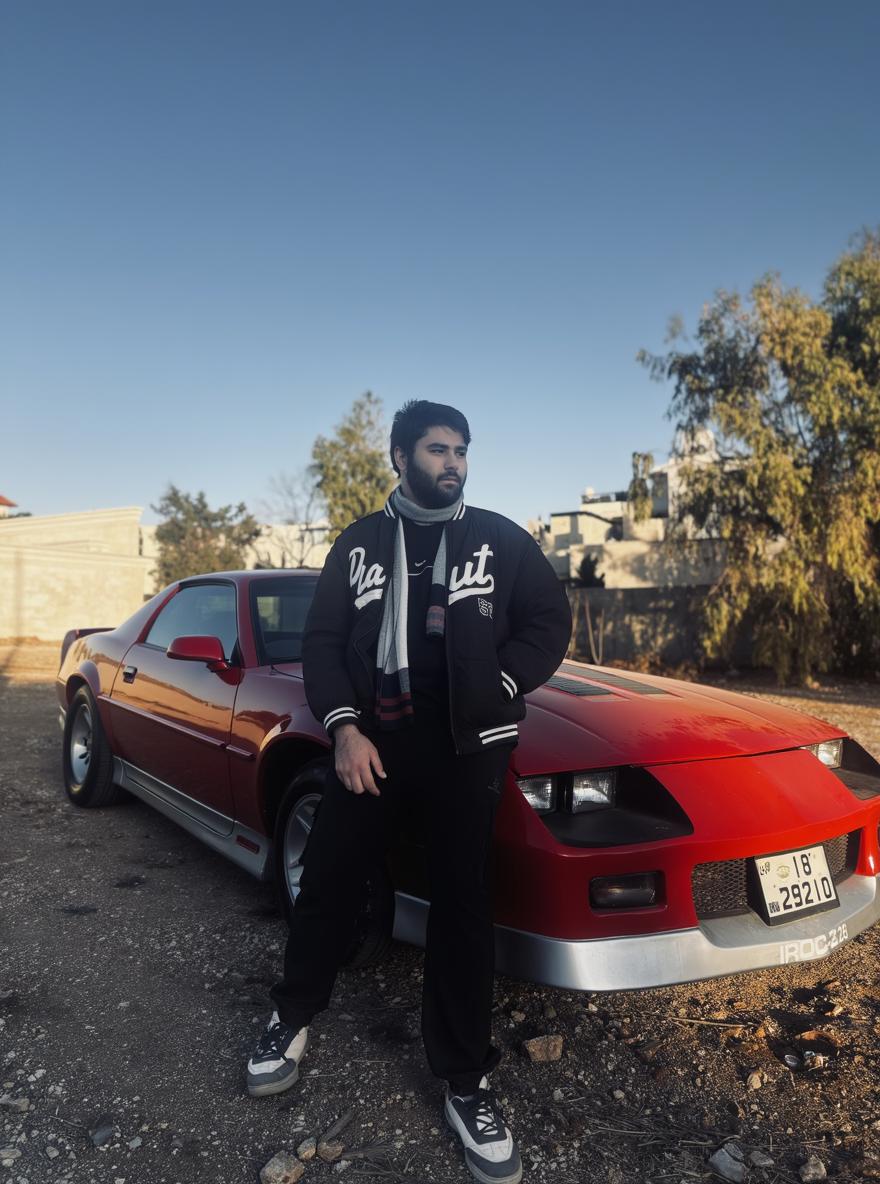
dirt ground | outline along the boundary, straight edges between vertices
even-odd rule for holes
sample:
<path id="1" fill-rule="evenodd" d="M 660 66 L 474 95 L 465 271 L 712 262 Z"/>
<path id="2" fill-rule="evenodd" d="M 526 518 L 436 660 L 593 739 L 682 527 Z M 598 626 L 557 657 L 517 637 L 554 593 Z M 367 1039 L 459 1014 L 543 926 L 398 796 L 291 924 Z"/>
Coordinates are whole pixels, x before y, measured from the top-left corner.
<path id="1" fill-rule="evenodd" d="M 830 722 L 846 732 L 871 752 L 876 758 L 880 759 L 880 682 L 869 683 L 823 675 L 814 688 L 779 688 L 770 674 L 706 679 L 719 687 L 736 692 L 755 695 L 772 702 L 817 716 Z"/>
<path id="2" fill-rule="evenodd" d="M 278 970 L 285 932 L 268 890 L 137 801 L 97 812 L 68 806 L 60 782 L 60 738 L 52 687 L 56 646 L 0 647 L 0 1044 L 0 1184 L 255 1184 L 265 1162 L 354 1111 L 341 1137 L 346 1149 L 338 1162 L 309 1161 L 303 1180 L 389 1181 L 393 1184 L 462 1184 L 471 1179 L 439 1116 L 440 1089 L 424 1062 L 418 1031 L 421 952 L 397 945 L 382 966 L 342 975 L 330 1010 L 316 1022 L 300 1085 L 276 1099 L 251 1100 L 243 1091 L 242 1066 L 267 1015 L 266 990 Z M 799 1182 L 814 1155 L 832 1180 L 880 1178 L 880 928 L 875 928 L 820 962 L 672 988 L 591 996 L 498 979 L 494 1036 L 507 1055 L 493 1078 L 522 1151 L 526 1181 L 544 1184 L 681 1184 L 716 1178 L 708 1160 L 725 1144 L 744 1157 L 747 1182 Z M 804 708 L 843 726 L 880 755 L 880 690 L 836 681 L 792 695 L 742 679 L 726 685 Z M 561 1060 L 533 1065 L 523 1053 L 523 1040 L 546 1033 L 563 1037 Z"/>

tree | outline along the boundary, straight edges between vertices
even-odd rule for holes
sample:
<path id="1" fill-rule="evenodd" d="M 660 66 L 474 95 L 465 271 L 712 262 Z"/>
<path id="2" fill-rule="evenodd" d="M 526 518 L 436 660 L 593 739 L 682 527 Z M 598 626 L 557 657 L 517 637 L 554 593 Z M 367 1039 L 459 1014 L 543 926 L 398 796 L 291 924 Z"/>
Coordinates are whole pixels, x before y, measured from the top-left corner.
<path id="1" fill-rule="evenodd" d="M 337 426 L 333 437 L 317 436 L 312 449 L 312 463 L 309 470 L 326 505 L 329 524 L 328 540 L 332 542 L 341 531 L 353 521 L 381 508 L 395 481 L 389 466 L 387 434 L 383 421 L 381 400 L 367 391 L 363 396 L 355 400 L 350 411 Z"/>
<path id="2" fill-rule="evenodd" d="M 880 233 L 865 231 L 830 269 L 820 299 L 815 301 L 770 275 L 755 284 L 746 303 L 735 293 L 718 292 L 699 320 L 694 348 L 674 348 L 663 356 L 638 355 L 656 379 L 675 382 L 669 414 L 689 440 L 708 427 L 715 432 L 720 456 L 716 462 L 686 464 L 679 507 L 688 528 L 718 540 L 722 574 L 707 596 L 704 613 L 704 647 L 708 656 L 727 655 L 744 626 L 752 628 L 754 661 L 773 666 L 779 681 L 806 681 L 815 670 L 875 671 L 880 665 L 880 563 Z"/>
<path id="3" fill-rule="evenodd" d="M 586 553 L 579 564 L 577 581 L 578 586 L 588 588 L 605 587 L 605 576 L 597 572 L 599 560 L 598 556 Z"/>
<path id="4" fill-rule="evenodd" d="M 209 571 L 239 569 L 245 567 L 245 551 L 260 535 L 260 528 L 254 517 L 247 513 L 245 504 L 223 506 L 216 510 L 209 508 L 203 491 L 193 497 L 172 484 L 152 509 L 163 518 L 156 531 L 159 553 L 157 568 L 157 579 L 160 587 L 177 580 Z"/>
<path id="5" fill-rule="evenodd" d="M 652 499 L 649 481 L 650 474 L 654 466 L 653 453 L 632 452 L 632 476 L 626 497 L 634 518 L 638 521 L 649 517 L 652 510 Z"/>
<path id="6" fill-rule="evenodd" d="M 259 566 L 277 567 L 279 559 L 281 568 L 300 568 L 310 565 L 317 529 L 324 533 L 323 520 L 327 510 L 310 469 L 291 473 L 283 473 L 269 481 L 272 497 L 266 508 L 272 522 L 282 522 L 281 528 L 268 527 L 263 533 L 264 542 L 271 545 L 257 551 L 256 561 Z"/>

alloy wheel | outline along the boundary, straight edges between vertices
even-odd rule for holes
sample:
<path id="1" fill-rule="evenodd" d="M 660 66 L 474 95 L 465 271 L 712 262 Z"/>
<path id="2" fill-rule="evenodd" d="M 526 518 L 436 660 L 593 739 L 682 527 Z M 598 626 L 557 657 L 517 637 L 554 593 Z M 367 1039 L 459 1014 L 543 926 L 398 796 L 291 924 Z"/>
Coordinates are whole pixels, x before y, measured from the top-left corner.
<path id="1" fill-rule="evenodd" d="M 91 714 L 87 706 L 83 704 L 79 709 L 73 723 L 70 734 L 69 749 L 70 766 L 74 781 L 76 785 L 82 785 L 87 775 L 91 757 L 93 738 L 93 730 Z"/>
<path id="2" fill-rule="evenodd" d="M 302 860 L 308 838 L 314 824 L 315 814 L 321 799 L 321 793 L 306 793 L 297 801 L 288 818 L 284 829 L 283 851 L 285 883 L 290 899 L 295 900 L 299 893 L 303 866 Z"/>

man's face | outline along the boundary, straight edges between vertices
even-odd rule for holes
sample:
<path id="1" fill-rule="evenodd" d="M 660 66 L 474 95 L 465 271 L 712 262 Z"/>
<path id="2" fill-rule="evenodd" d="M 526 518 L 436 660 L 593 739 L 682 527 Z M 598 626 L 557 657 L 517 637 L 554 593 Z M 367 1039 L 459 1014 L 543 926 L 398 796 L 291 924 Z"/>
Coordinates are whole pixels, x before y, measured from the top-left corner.
<path id="1" fill-rule="evenodd" d="M 401 475 L 401 487 L 405 496 L 424 508 L 433 509 L 445 508 L 455 502 L 461 494 L 467 475 L 467 447 L 460 433 L 444 426 L 430 427 L 417 442 L 409 459 L 400 447 L 395 450 L 395 456 Z"/>

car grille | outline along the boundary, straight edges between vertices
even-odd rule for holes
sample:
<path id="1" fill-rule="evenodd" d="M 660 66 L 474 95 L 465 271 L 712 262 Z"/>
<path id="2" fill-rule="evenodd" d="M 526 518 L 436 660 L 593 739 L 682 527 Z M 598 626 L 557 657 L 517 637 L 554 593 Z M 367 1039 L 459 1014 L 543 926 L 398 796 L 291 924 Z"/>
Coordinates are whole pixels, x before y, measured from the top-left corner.
<path id="1" fill-rule="evenodd" d="M 750 907 L 747 898 L 747 859 L 703 863 L 696 865 L 692 874 L 692 889 L 695 909 L 699 919 L 748 912 Z M 830 873 L 835 885 L 851 875 L 857 861 L 859 841 L 859 831 L 855 831 L 825 841 L 823 845 Z"/>

